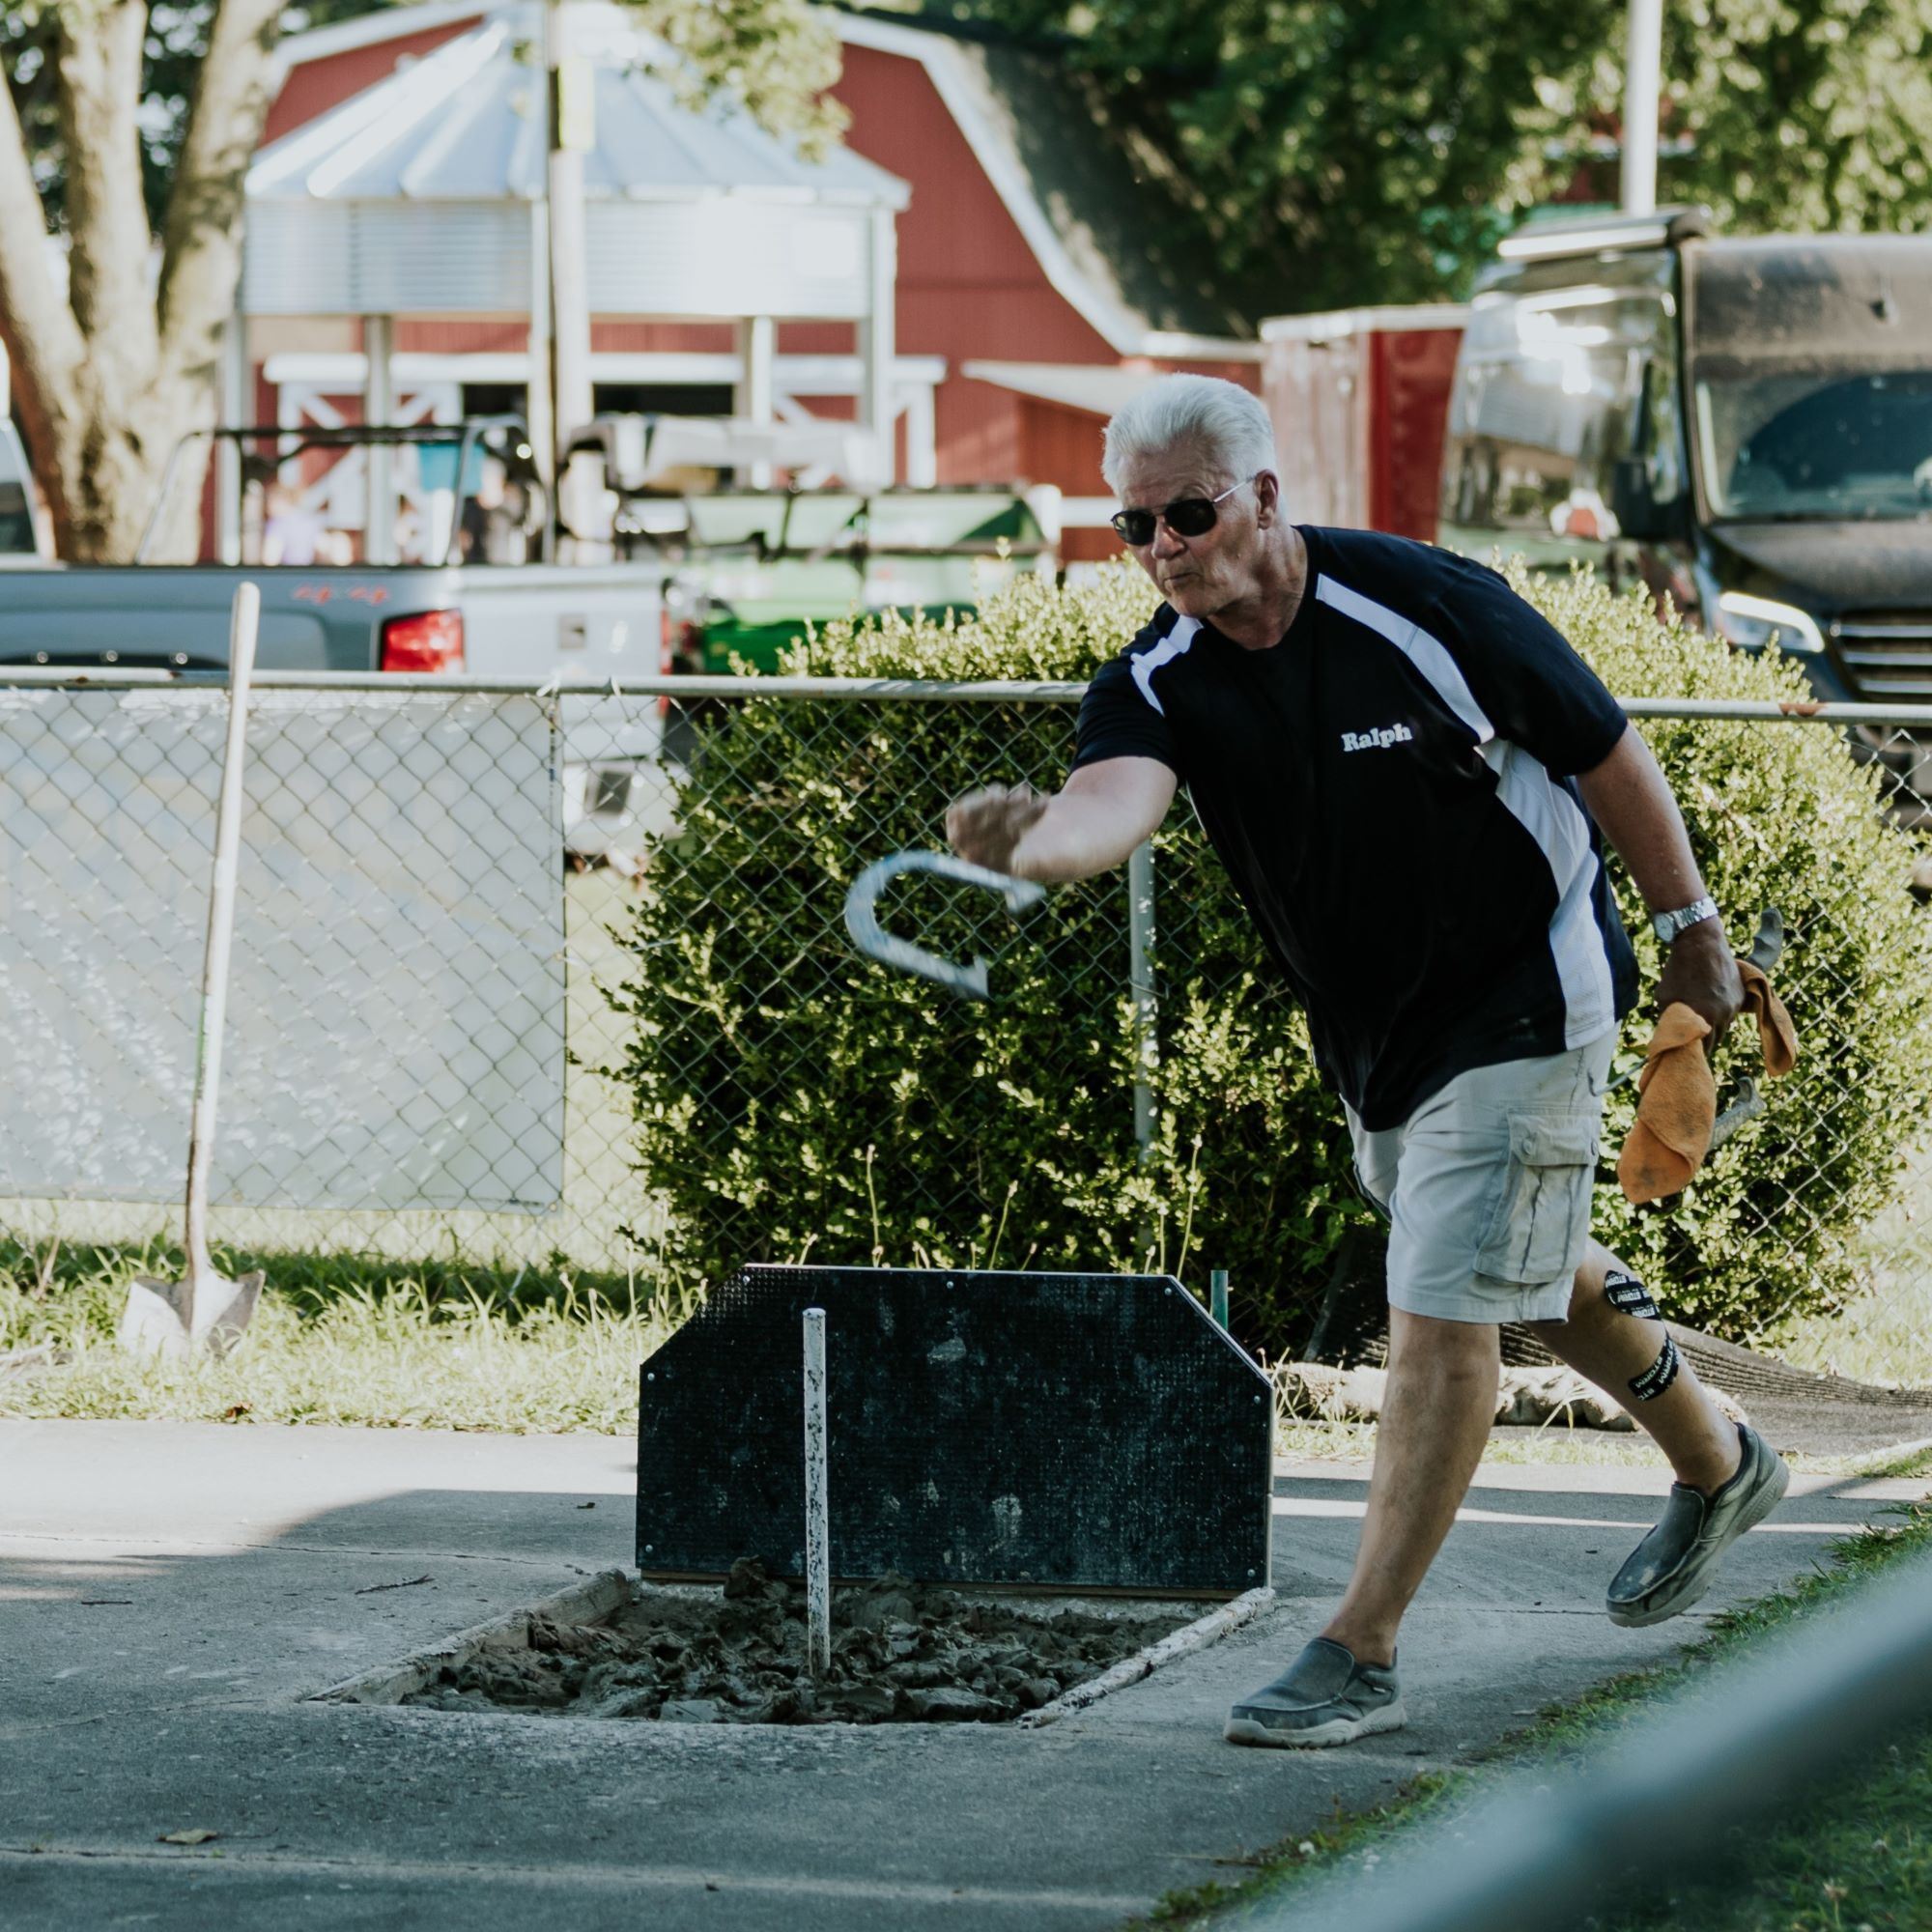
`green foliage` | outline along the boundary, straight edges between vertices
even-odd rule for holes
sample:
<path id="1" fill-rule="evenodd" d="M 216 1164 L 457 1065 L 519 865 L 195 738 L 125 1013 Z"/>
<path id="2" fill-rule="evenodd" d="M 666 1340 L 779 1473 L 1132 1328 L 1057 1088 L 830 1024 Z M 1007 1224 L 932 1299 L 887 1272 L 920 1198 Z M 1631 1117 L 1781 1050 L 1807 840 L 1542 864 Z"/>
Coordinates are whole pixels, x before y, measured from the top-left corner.
<path id="1" fill-rule="evenodd" d="M 1461 292 L 1539 185 L 1524 177 L 1537 146 L 1524 125 L 1544 74 L 1585 71 L 1612 30 L 1609 0 L 1473 0 L 1450 10 L 1420 0 L 1283 0 L 1263 7 L 1236 0 L 976 0 L 972 10 L 1043 47 L 1094 95 L 1095 116 L 1131 161 L 1141 197 L 1165 196 L 1200 225 L 1218 276 L 1258 290 L 1265 305 L 1301 313 L 1349 304 L 1416 301 Z"/>
<path id="2" fill-rule="evenodd" d="M 726 89 L 761 126 L 799 138 L 809 154 L 835 144 L 848 118 L 823 92 L 837 82 L 839 62 L 838 38 L 803 0 L 631 0 L 646 28 L 660 36 L 676 56 L 665 69 L 688 104 L 701 105 L 711 90 Z M 149 7 L 144 37 L 140 131 L 143 185 L 150 222 L 158 232 L 207 46 L 214 0 L 180 0 Z M 0 80 L 12 90 L 50 228 L 64 227 L 68 160 L 57 98 L 60 36 L 75 28 L 80 16 L 57 0 L 31 0 L 0 11 Z M 293 34 L 386 10 L 399 0 L 299 0 L 283 14 L 281 32 Z"/>
<path id="3" fill-rule="evenodd" d="M 1185 210 L 1208 239 L 1216 278 L 1289 311 L 1462 296 L 1497 239 L 1529 207 L 1566 199 L 1615 203 L 1627 8 L 1618 0 L 1470 0 L 1452 10 L 1417 0 L 1278 0 L 1265 7 L 1234 0 L 968 0 L 964 10 L 1037 46 L 1093 96 L 1092 113 L 1115 139 L 1143 197 Z M 1660 191 L 1664 198 L 1706 202 L 1740 229 L 1918 228 L 1932 214 L 1932 175 L 1922 135 L 1932 121 L 1932 0 L 1697 0 L 1665 10 Z"/>
<path id="4" fill-rule="evenodd" d="M 1932 0 L 1691 0 L 1665 13 L 1666 133 L 1681 126 L 1690 136 L 1684 152 L 1664 156 L 1660 166 L 1660 189 L 1666 198 L 1707 204 L 1737 232 L 1918 230 L 1932 216 L 1932 167 L 1924 137 L 1932 123 Z M 1599 63 L 1593 88 L 1598 100 L 1615 99 L 1618 80 Z"/>
<path id="5" fill-rule="evenodd" d="M 1909 889 L 1914 847 L 1878 807 L 1881 768 L 1853 758 L 1841 734 L 1816 726 L 1652 719 L 1641 725 L 1683 808 L 1701 867 L 1741 949 L 1760 907 L 1776 904 L 1786 916 L 1790 937 L 1775 980 L 1798 1029 L 1801 1059 L 1792 1076 L 1767 1087 L 1768 1115 L 1740 1132 L 1668 1209 L 1633 1210 L 1608 1181 L 1598 1191 L 1597 1233 L 1655 1280 L 1676 1318 L 1741 1338 L 1840 1304 L 1863 1283 L 1863 1264 L 1851 1246 L 1860 1231 L 1897 1192 L 1902 1153 L 1925 1121 L 1932 1085 L 1932 934 Z M 1659 627 L 1640 597 L 1615 600 L 1587 578 L 1543 580 L 1532 587 L 1537 601 L 1621 696 L 1804 701 L 1811 694 L 1791 661 L 1734 653 L 1681 626 Z M 1647 988 L 1659 967 L 1654 942 L 1626 880 L 1619 886 Z M 1719 1076 L 1756 1066 L 1757 1042 L 1741 1024 L 1719 1055 Z M 1634 1108 L 1634 1086 L 1611 1094 L 1605 1144 L 1620 1148 Z M 1643 1013 L 1626 1025 L 1627 1063 L 1642 1052 Z"/>
<path id="6" fill-rule="evenodd" d="M 836 84 L 840 69 L 840 43 L 829 22 L 805 0 L 632 0 L 642 19 L 680 58 L 668 71 L 688 105 L 700 106 L 715 89 L 727 90 L 759 124 L 776 132 L 797 136 L 804 154 L 816 158 L 835 145 L 850 119 L 845 109 L 824 92 Z"/>
<path id="7" fill-rule="evenodd" d="M 1272 1351 L 1303 1340 L 1345 1232 L 1363 1221 L 1338 1106 L 1314 1075 L 1304 1028 L 1192 818 L 1177 811 L 1155 840 L 1157 1050 L 1152 1144 L 1143 1159 L 1134 1141 L 1124 872 L 1057 890 L 1031 930 L 1016 935 L 992 901 L 922 880 L 903 882 L 885 923 L 953 957 L 994 954 L 992 1003 L 977 1006 L 862 960 L 841 928 L 843 888 L 868 861 L 900 847 L 939 846 L 945 802 L 992 780 L 1057 786 L 1072 744 L 1072 714 L 1063 705 L 748 700 L 709 725 L 627 938 L 637 964 L 621 1000 L 636 1028 L 623 1073 L 635 1094 L 642 1180 L 668 1200 L 673 1258 L 708 1281 L 748 1260 L 1086 1267 L 1231 1268 L 1238 1329 Z M 1894 1189 L 1900 1146 L 1923 1118 L 1932 1077 L 1932 984 L 1923 919 L 1907 892 L 1911 842 L 1881 818 L 1873 775 L 1823 727 L 1667 722 L 1645 727 L 1688 812 L 1712 889 L 1738 913 L 1776 901 L 1793 928 L 1781 980 L 1804 1043 L 1800 1069 L 1668 1212 L 1633 1213 L 1605 1173 L 1598 1221 L 1687 1318 L 1737 1335 L 1849 1295 L 1860 1274 L 1847 1240 Z M 1145 620 L 1152 596 L 1139 574 L 1122 568 L 1064 592 L 1029 578 L 988 599 L 973 624 L 843 623 L 801 642 L 786 669 L 838 676 L 1084 679 Z M 1790 666 L 1736 655 L 1579 578 L 1522 584 L 1621 694 L 1759 698 L 1803 696 Z M 1633 1095 L 1614 1096 L 1606 1146 L 1620 1146 Z M 1632 918 L 1649 977 L 1656 963 L 1642 920 Z M 1646 1029 L 1634 1015 L 1624 1061 L 1634 1063 Z"/>
<path id="8" fill-rule="evenodd" d="M 832 1260 L 1125 1266 L 1135 1258 L 1138 1221 L 1155 1222 L 1152 1177 L 1136 1173 L 1128 1051 L 1124 880 L 1118 874 L 1059 892 L 1030 935 L 1014 935 L 992 900 L 912 879 L 895 894 L 888 921 L 954 957 L 993 952 L 998 999 L 979 1007 L 873 966 L 854 952 L 840 923 L 844 886 L 868 861 L 897 848 L 940 843 L 939 816 L 950 797 L 995 778 L 1055 785 L 1064 771 L 1072 717 L 1063 705 L 753 702 L 709 726 L 679 805 L 682 836 L 657 849 L 630 936 L 639 970 L 622 998 L 637 1026 L 624 1074 L 635 1091 L 643 1178 L 671 1207 L 670 1257 L 711 1280 L 749 1259 Z M 1032 577 L 995 598 L 982 622 L 953 627 L 886 616 L 876 628 L 836 625 L 791 653 L 785 668 L 836 675 L 1085 678 L 1144 617 L 1146 596 L 1118 572 L 1096 590 L 1061 593 Z"/>

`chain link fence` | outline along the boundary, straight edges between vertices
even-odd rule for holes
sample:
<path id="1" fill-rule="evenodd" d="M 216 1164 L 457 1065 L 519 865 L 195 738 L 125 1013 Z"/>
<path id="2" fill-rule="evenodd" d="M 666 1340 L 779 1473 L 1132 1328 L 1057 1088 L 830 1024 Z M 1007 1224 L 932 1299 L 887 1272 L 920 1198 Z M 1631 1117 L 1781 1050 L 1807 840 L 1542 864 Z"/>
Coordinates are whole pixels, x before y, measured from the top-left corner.
<path id="1" fill-rule="evenodd" d="M 1224 1258 L 1189 1243 L 1187 1172 L 1220 1104 L 1189 1072 L 1210 1063 L 1217 1013 L 1290 1029 L 1287 996 L 1214 905 L 1216 869 L 1187 813 L 1123 871 L 1054 892 L 1048 910 L 1018 925 L 993 901 L 915 877 L 881 910 L 893 929 L 947 956 L 990 958 L 995 1000 L 978 1008 L 861 960 L 844 936 L 840 895 L 860 857 L 941 842 L 945 800 L 973 781 L 1060 783 L 1070 753 L 1077 685 L 879 685 L 821 679 L 695 679 L 597 693 L 444 679 L 266 675 L 251 716 L 236 965 L 213 1198 L 216 1236 L 237 1245 L 644 1272 L 661 1264 L 694 1202 L 741 1259 L 870 1260 L 883 1186 L 927 1253 L 982 1264 L 1210 1266 Z M 0 1153 L 6 1221 L 23 1239 L 132 1240 L 174 1228 L 185 1149 L 224 694 L 156 675 L 15 673 L 0 697 L 0 990 L 12 1021 Z M 1932 1386 L 1932 1156 L 1917 1094 L 1889 1096 L 1903 1157 L 1856 1179 L 1853 1225 L 1832 1232 L 1833 1264 L 1861 1291 L 1801 1320 L 1770 1298 L 1760 1327 L 1804 1366 Z M 1649 728 L 1808 735 L 1864 766 L 1900 889 L 1931 887 L 1932 709 L 1649 702 L 1629 705 Z M 1804 1157 L 1738 1198 L 1747 1239 L 1787 1247 L 1833 1179 L 1836 1139 L 1866 1130 L 1857 1090 L 1811 1085 Z M 1790 877 L 1780 895 L 1796 940 L 1777 983 L 1800 1019 L 1871 996 L 1804 934 L 1861 916 L 1861 878 Z M 1014 1117 L 1048 1112 L 1057 1131 L 1021 1173 L 998 1152 Z M 1719 788 L 1685 805 L 1749 845 L 1751 809 Z M 761 1171 L 759 1150 L 793 1144 L 824 1176 Z M 1261 1222 L 1276 1204 L 1243 1198 L 1226 1211 Z M 1347 1171 L 1338 1108 L 1325 1164 Z M 1634 1014 L 1623 1044 L 1627 1071 L 1645 1032 Z"/>
<path id="2" fill-rule="evenodd" d="M 1800 1068 L 1785 1084 L 1764 1082 L 1747 1018 L 1719 1064 L 1720 1106 L 1742 1071 L 1755 1072 L 1766 1114 L 1712 1158 L 1756 1175 L 1731 1201 L 1736 1237 L 1765 1258 L 1766 1291 L 1732 1338 L 1764 1346 L 1799 1366 L 1852 1379 L 1932 1388 L 1932 1253 L 1925 1236 L 1932 1207 L 1932 1062 L 1926 1054 L 1928 901 L 1932 888 L 1932 706 L 1776 704 L 1650 698 L 1625 701 L 1668 766 L 1667 739 L 1694 735 L 1708 742 L 1787 734 L 1797 747 L 1789 791 L 1770 796 L 1710 775 L 1680 801 L 1696 830 L 1726 849 L 1754 879 L 1754 895 L 1724 906 L 1733 942 L 1742 952 L 1763 907 L 1775 904 L 1784 919 L 1788 944 L 1771 978 L 1799 1030 Z M 1648 970 L 1638 1011 L 1626 1020 L 1620 1062 L 1633 1076 L 1651 1017 Z M 1804 1310 L 1805 1278 L 1833 1280 L 1831 1306 Z M 1650 1212 L 1695 1220 L 1690 1194 Z M 1834 768 L 1849 763 L 1864 783 L 1845 785 Z M 1802 825 L 1779 840 L 1776 828 L 1788 818 Z M 1819 858 L 1797 864 L 1813 836 Z"/>

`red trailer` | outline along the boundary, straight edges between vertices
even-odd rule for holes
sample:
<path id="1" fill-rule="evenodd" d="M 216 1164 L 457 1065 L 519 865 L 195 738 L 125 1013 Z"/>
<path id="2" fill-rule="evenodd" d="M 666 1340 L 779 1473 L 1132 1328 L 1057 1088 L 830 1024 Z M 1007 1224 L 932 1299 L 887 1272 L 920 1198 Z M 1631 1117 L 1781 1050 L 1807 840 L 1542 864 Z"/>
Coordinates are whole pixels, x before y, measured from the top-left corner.
<path id="1" fill-rule="evenodd" d="M 1457 304 L 1365 308 L 1264 321 L 1263 395 L 1273 419 L 1289 513 L 1301 522 L 1381 530 L 1430 541 L 1435 537 L 1442 443 L 1456 358 L 1467 310 Z"/>

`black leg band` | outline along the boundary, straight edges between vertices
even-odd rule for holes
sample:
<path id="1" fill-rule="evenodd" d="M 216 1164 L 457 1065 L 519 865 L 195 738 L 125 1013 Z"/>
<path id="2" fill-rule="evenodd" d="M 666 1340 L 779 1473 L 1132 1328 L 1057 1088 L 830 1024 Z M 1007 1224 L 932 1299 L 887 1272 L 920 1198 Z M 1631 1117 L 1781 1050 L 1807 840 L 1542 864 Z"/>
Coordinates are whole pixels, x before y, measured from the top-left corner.
<path id="1" fill-rule="evenodd" d="M 1663 1394 L 1676 1380 L 1681 1365 L 1681 1358 L 1673 1338 L 1666 1333 L 1662 1348 L 1653 1364 L 1641 1375 L 1630 1380 L 1628 1386 L 1639 1401 L 1649 1402 Z"/>
<path id="2" fill-rule="evenodd" d="M 1637 1277 L 1624 1271 L 1612 1269 L 1606 1272 L 1605 1282 L 1606 1298 L 1611 1306 L 1620 1312 L 1643 1319 L 1661 1319 L 1661 1311 L 1645 1286 Z"/>

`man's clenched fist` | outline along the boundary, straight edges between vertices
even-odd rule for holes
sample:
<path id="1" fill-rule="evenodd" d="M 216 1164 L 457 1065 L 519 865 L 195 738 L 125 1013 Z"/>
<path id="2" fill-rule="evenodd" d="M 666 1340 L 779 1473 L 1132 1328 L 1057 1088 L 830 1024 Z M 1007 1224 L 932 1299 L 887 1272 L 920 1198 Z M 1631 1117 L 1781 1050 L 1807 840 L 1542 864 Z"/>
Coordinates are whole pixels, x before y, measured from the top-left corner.
<path id="1" fill-rule="evenodd" d="M 964 860 L 999 872 L 1009 872 L 1014 850 L 1024 833 L 1039 819 L 1050 801 L 1024 784 L 1010 787 L 996 784 L 967 794 L 952 803 L 946 815 L 946 836 L 954 852 Z"/>

